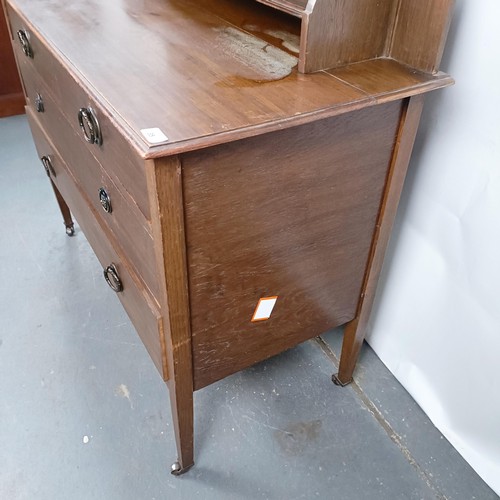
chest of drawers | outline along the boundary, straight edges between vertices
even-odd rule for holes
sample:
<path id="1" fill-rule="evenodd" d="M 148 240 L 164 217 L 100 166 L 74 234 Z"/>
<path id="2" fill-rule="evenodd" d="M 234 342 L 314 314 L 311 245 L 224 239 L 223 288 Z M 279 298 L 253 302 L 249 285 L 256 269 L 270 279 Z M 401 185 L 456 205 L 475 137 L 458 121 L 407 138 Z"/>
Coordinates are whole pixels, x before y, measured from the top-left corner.
<path id="1" fill-rule="evenodd" d="M 103 266 L 103 280 L 116 291 L 170 392 L 178 457 L 172 471 L 179 475 L 193 465 L 193 392 L 336 326 L 346 324 L 341 364 L 333 380 L 341 386 L 350 382 L 364 334 L 422 108 L 424 93 L 452 84 L 451 78 L 437 70 L 450 16 L 451 1 L 400 1 L 374 2 L 317 1 L 313 2 L 270 0 L 178 1 L 156 0 L 147 3 L 130 0 L 89 5 L 85 2 L 9 0 L 5 3 L 10 31 L 27 101 L 27 113 L 37 150 L 55 192 L 69 236 L 73 234 L 73 213 Z"/>

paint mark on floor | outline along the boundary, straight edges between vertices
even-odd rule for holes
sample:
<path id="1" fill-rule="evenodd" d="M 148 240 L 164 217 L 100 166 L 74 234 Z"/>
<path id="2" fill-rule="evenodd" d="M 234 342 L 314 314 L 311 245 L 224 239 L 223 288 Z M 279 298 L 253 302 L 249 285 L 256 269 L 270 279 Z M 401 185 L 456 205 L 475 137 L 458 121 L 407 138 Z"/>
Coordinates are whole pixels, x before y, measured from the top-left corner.
<path id="1" fill-rule="evenodd" d="M 283 430 L 276 430 L 274 436 L 283 452 L 288 455 L 298 455 L 306 449 L 310 443 L 316 440 L 321 429 L 322 423 L 320 420 L 315 420 L 310 422 L 298 422 L 290 424 Z"/>
<path id="2" fill-rule="evenodd" d="M 130 405 L 131 409 L 134 409 L 134 407 L 130 397 L 130 392 L 128 388 L 125 384 L 120 384 L 116 389 L 115 394 L 119 396 L 128 400 Z"/>

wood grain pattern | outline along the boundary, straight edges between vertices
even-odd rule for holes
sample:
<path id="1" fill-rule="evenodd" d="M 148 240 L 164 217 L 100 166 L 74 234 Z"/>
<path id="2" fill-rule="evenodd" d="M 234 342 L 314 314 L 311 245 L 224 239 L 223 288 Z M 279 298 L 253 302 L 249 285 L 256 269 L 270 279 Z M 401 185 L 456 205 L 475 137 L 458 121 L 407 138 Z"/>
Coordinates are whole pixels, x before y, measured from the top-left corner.
<path id="1" fill-rule="evenodd" d="M 157 263 L 162 285 L 161 309 L 163 321 L 165 355 L 169 378 L 168 383 L 180 469 L 184 471 L 194 465 L 193 431 L 193 369 L 191 345 L 190 310 L 184 220 L 182 174 L 178 157 L 173 157 L 148 163 L 147 174 L 153 218 L 153 227 L 156 243 Z"/>
<path id="2" fill-rule="evenodd" d="M 198 10 L 202 9 L 212 16 L 219 17 L 229 24 L 241 31 L 253 35 L 288 53 L 297 57 L 299 52 L 301 21 L 296 18 L 262 5 L 256 4 L 255 0 L 196 0 L 196 6 Z"/>
<path id="3" fill-rule="evenodd" d="M 380 58 L 346 66 L 328 71 L 328 73 L 367 93 L 378 103 L 388 102 L 396 98 L 400 99 L 427 92 L 435 85 L 435 89 L 455 83 L 453 79 L 442 72 L 432 77 L 415 69 L 404 65 L 392 59 Z"/>
<path id="4" fill-rule="evenodd" d="M 301 18 L 306 9 L 308 4 L 308 0 L 256 0 L 262 3 L 273 7 L 282 11 Z"/>
<path id="5" fill-rule="evenodd" d="M 0 95 L 0 118 L 22 114 L 24 111 L 25 102 L 24 95 L 21 91 L 20 93 L 15 93 Z"/>
<path id="6" fill-rule="evenodd" d="M 304 46 L 304 52 L 299 65 L 299 70 L 305 73 L 331 68 L 384 56 L 387 34 L 392 12 L 392 1 L 353 0 L 318 0 L 311 14 L 305 19 L 302 34 Z"/>
<path id="7" fill-rule="evenodd" d="M 389 55 L 407 65 L 427 73 L 434 73 L 438 70 L 451 20 L 451 16 L 454 4 L 454 0 L 400 0 L 399 9 L 397 13 L 390 51 Z"/>
<path id="8" fill-rule="evenodd" d="M 8 29 L 4 13 L 3 3 L 0 1 L 0 97 L 0 118 L 24 113 L 24 97 L 17 69 L 14 58 Z"/>
<path id="9" fill-rule="evenodd" d="M 389 240 L 404 182 L 422 110 L 424 97 L 416 96 L 406 101 L 399 127 L 397 142 L 392 159 L 383 199 L 372 244 L 368 265 L 355 319 L 348 324 L 345 329 L 338 378 L 341 383 L 345 384 L 351 382 L 358 355 L 366 333 L 366 328 L 372 307 L 385 253 Z"/>
<path id="10" fill-rule="evenodd" d="M 162 351 L 160 343 L 160 316 L 154 305 L 144 291 L 140 282 L 128 263 L 126 257 L 119 251 L 112 235 L 108 233 L 106 228 L 100 225 L 96 216 L 83 196 L 75 180 L 54 146 L 44 134 L 38 122 L 32 113 L 28 112 L 27 116 L 39 156 L 49 155 L 56 175 L 50 178 L 62 196 L 64 200 L 71 200 L 70 208 L 101 264 L 105 267 L 112 263 L 116 264 L 123 286 L 123 291 L 117 294 L 159 372 L 163 375 Z M 107 286 L 103 277 L 101 286 Z"/>
<path id="11" fill-rule="evenodd" d="M 28 28 L 29 24 L 24 22 L 18 15 L 9 8 L 12 29 L 16 31 L 20 29 L 28 29 L 30 36 L 30 42 L 34 55 L 33 59 L 26 57 L 22 52 L 20 44 L 14 44 L 14 51 L 21 74 L 25 81 L 25 86 L 32 81 L 34 74 L 38 75 L 38 80 L 42 81 L 59 104 L 60 110 L 72 126 L 77 130 L 83 144 L 100 163 L 109 165 L 109 174 L 120 186 L 125 195 L 130 193 L 129 202 L 138 206 L 146 218 L 150 217 L 144 166 L 139 154 L 131 145 L 127 138 L 120 134 L 115 124 L 115 118 L 99 101 L 103 98 L 98 99 L 92 98 L 87 91 L 51 52 L 47 46 L 34 31 Z M 96 112 L 103 135 L 103 144 L 99 146 L 85 142 L 78 124 L 78 112 L 81 107 L 92 107 Z"/>
<path id="12" fill-rule="evenodd" d="M 240 36 L 241 31 L 227 21 L 205 9 L 200 9 L 196 1 L 151 0 L 146 11 L 134 1 L 126 0 L 124 7 L 114 2 L 102 3 L 98 9 L 89 10 L 83 1 L 55 5 L 49 0 L 44 0 L 35 7 L 27 0 L 16 0 L 15 4 L 30 18 L 25 23 L 34 34 L 41 23 L 70 71 L 79 73 L 78 80 L 91 83 L 86 90 L 96 102 L 100 96 L 94 94 L 94 89 L 99 88 L 118 123 L 128 130 L 138 147 L 149 150 L 139 130 L 157 126 L 175 143 L 236 129 L 325 107 L 352 100 L 357 94 L 353 89 L 323 74 L 305 80 L 293 70 L 283 79 L 283 72 L 286 66 L 279 54 L 270 58 L 266 58 L 266 43 L 260 44 L 257 35 Z M 97 39 L 104 51 L 114 57 L 96 57 L 81 48 L 93 44 Z M 247 18 L 247 24 L 259 26 L 260 15 Z M 129 33 L 126 38 L 118 33 Z"/>
<path id="13" fill-rule="evenodd" d="M 49 0 L 4 0 L 13 30 L 27 30 L 35 57 L 25 57 L 18 43 L 13 46 L 28 98 L 28 117 L 39 153 L 52 157 L 54 172 L 50 175 L 65 221 L 70 217 L 66 199 L 103 266 L 115 263 L 125 288 L 118 295 L 159 371 L 168 384 L 181 473 L 193 465 L 193 391 L 334 327 L 347 322 L 338 380 L 349 383 L 364 335 L 422 107 L 423 93 L 452 84 L 451 77 L 437 71 L 453 0 L 164 0 L 101 2 Z M 80 106 L 96 109 L 104 137 L 102 148 L 84 143 L 76 119 Z M 278 296 L 275 308 L 268 320 L 252 322 L 255 307 L 262 297 Z M 113 215 L 104 215 L 94 194 L 102 183 L 112 191 Z M 165 144 L 149 145 L 140 129 L 158 127 L 169 137 Z M 43 94 L 47 111 L 35 114 L 32 100 L 37 93 Z"/>
<path id="14" fill-rule="evenodd" d="M 55 197 L 63 218 L 63 222 L 66 228 L 66 229 L 71 228 L 74 230 L 74 223 L 69 207 L 55 184 L 51 178 L 50 181 Z"/>
<path id="15" fill-rule="evenodd" d="M 368 95 L 323 72 L 304 76 L 292 67 L 288 76 L 282 76 L 288 66 L 284 61 L 283 39 L 262 37 L 265 31 L 285 31 L 281 38 L 298 35 L 293 26 L 283 30 L 283 20 L 271 18 L 262 26 L 261 8 L 270 10 L 256 2 L 238 2 L 253 7 L 245 21 L 221 17 L 219 1 L 204 0 L 202 10 L 194 0 L 150 0 L 145 10 L 143 5 L 132 1 L 102 3 L 95 9 L 89 9 L 83 0 L 56 5 L 52 0 L 40 0 L 36 5 L 28 0 L 8 0 L 15 9 L 23 12 L 22 23 L 36 34 L 38 26 L 43 26 L 43 30 L 59 63 L 95 102 L 107 110 L 112 124 L 148 159 L 248 137 L 355 110 L 373 104 Z M 158 126 L 169 138 L 168 144 L 148 147 L 139 130 Z M 99 41 L 100 57 L 85 48 L 94 46 L 95 40 Z M 269 59 L 269 44 L 281 51 Z"/>
<path id="16" fill-rule="evenodd" d="M 344 65 L 382 57 L 391 57 L 405 64 L 427 73 L 437 73 L 443 50 L 454 0 L 388 0 L 375 2 L 371 0 L 317 0 L 306 4 L 300 0 L 294 1 L 291 6 L 287 0 L 258 0 L 277 9 L 302 17 L 302 28 L 300 44 L 299 71 L 307 73 L 340 67 Z"/>
<path id="17" fill-rule="evenodd" d="M 398 102 L 340 117 L 183 156 L 184 183 L 195 385 L 197 389 L 354 318 L 373 232 L 401 113 Z M 275 295 L 279 298 L 271 319 L 260 323 L 250 323 L 259 298 Z"/>

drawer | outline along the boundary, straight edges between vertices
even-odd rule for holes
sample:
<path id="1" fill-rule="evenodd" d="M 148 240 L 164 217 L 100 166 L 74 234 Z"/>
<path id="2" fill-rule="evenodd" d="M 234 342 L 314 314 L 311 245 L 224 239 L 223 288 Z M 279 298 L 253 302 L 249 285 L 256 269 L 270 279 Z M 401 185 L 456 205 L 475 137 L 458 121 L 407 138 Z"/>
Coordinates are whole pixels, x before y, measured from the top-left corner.
<path id="1" fill-rule="evenodd" d="M 35 74 L 26 85 L 28 117 L 31 123 L 32 130 L 38 127 L 38 121 L 50 139 L 84 192 L 90 204 L 114 234 L 120 245 L 145 284 L 155 298 L 159 298 L 159 286 L 156 268 L 156 261 L 150 224 L 136 206 L 132 205 L 129 199 L 125 197 L 91 154 L 74 131 L 66 122 L 46 88 L 44 83 L 39 81 Z M 109 196 L 111 204 L 111 213 L 106 213 L 101 205 L 99 191 L 103 187 Z M 33 99 L 38 94 L 43 95 L 44 107 L 44 112 L 36 113 Z M 36 121 L 32 120 L 36 114 Z"/>
<path id="2" fill-rule="evenodd" d="M 83 144 L 98 161 L 109 168 L 108 175 L 121 184 L 145 216 L 150 220 L 150 213 L 144 162 L 140 157 L 127 138 L 119 133 L 113 119 L 79 83 L 83 78 L 75 79 L 68 67 L 55 57 L 48 48 L 17 14 L 11 7 L 7 6 L 12 31 L 14 38 L 14 51 L 25 87 L 28 86 L 34 72 L 40 76 L 50 90 L 63 113 L 74 128 L 78 133 Z M 99 123 L 102 139 L 102 145 L 90 144 L 85 140 L 79 125 L 78 114 L 80 109 L 89 107 L 93 109 Z M 18 31 L 25 32 L 29 45 L 29 56 L 23 52 L 23 46 L 18 37 Z"/>
<path id="3" fill-rule="evenodd" d="M 161 343 L 162 327 L 161 316 L 147 294 L 124 256 L 111 241 L 111 237 L 105 228 L 100 225 L 93 211 L 86 202 L 75 180 L 48 139 L 37 125 L 35 120 L 31 117 L 30 122 L 37 151 L 39 156 L 49 156 L 52 167 L 51 180 L 56 186 L 69 206 L 101 264 L 106 268 L 113 263 L 124 290 L 116 293 L 120 300 L 159 372 L 166 377 L 168 372 L 163 370 L 163 360 Z M 103 275 L 102 285 L 107 286 Z M 60 237 L 65 237 L 63 232 Z"/>

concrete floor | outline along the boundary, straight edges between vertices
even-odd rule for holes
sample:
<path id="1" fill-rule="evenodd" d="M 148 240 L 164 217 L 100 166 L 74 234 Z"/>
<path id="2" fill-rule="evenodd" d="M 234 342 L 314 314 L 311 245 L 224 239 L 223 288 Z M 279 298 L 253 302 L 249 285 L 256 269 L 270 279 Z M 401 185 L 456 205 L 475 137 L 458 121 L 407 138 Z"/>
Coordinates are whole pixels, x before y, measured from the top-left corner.
<path id="1" fill-rule="evenodd" d="M 0 119 L 0 499 L 72 500 L 205 499 L 437 499 L 491 499 L 498 498 L 456 452 L 374 354 L 365 346 L 353 385 L 342 389 L 331 383 L 341 339 L 341 330 L 324 335 L 324 342 L 312 341 L 195 393 L 196 466 L 180 479 L 170 475 L 169 466 L 176 457 L 167 391 L 114 293 L 104 284 L 101 268 L 80 230 L 73 239 L 67 237 L 45 173 L 37 157 L 25 117 Z"/>

